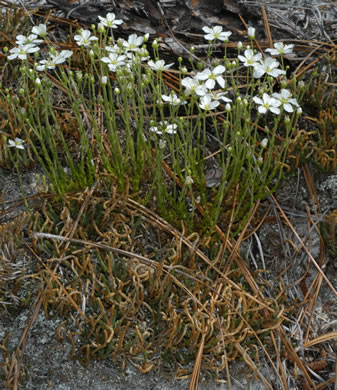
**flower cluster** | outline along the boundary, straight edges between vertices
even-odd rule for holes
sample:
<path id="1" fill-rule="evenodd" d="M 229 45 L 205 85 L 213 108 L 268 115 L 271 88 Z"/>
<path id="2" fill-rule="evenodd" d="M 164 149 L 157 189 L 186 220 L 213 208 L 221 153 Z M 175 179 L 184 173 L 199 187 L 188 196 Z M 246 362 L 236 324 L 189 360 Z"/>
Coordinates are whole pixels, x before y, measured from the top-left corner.
<path id="1" fill-rule="evenodd" d="M 112 46 L 106 46 L 105 51 L 107 55 L 101 58 L 101 61 L 107 64 L 110 71 L 115 72 L 119 69 L 117 68 L 125 67 L 130 70 L 133 64 L 137 64 L 143 61 L 147 61 L 150 57 L 148 51 L 143 46 L 146 36 L 142 37 L 135 34 L 133 34 L 128 37 L 128 40 L 120 39 Z"/>
<path id="2" fill-rule="evenodd" d="M 168 134 L 176 134 L 177 130 L 176 130 L 178 126 L 175 124 L 170 123 L 167 121 L 161 121 L 158 126 L 152 126 L 150 127 L 150 131 L 159 134 L 157 135 L 161 135 L 165 133 Z"/>
<path id="3" fill-rule="evenodd" d="M 225 96 L 227 92 L 225 89 L 226 85 L 223 75 L 226 70 L 225 66 L 219 65 L 212 69 L 207 68 L 200 72 L 199 72 L 192 78 L 188 76 L 183 79 L 181 83 L 185 90 L 185 94 L 188 95 L 195 94 L 200 97 L 200 101 L 199 106 L 202 110 L 212 110 L 216 108 L 219 104 L 219 99 L 227 103 L 232 100 Z M 213 90 L 217 85 L 221 87 L 221 90 Z"/>
<path id="4" fill-rule="evenodd" d="M 200 99 L 199 108 L 207 111 L 216 109 L 219 105 L 219 99 L 226 103 L 226 111 L 230 111 L 230 105 L 231 99 L 225 96 L 226 92 L 226 88 L 225 73 L 232 73 L 223 65 L 217 65 L 213 69 L 207 68 L 200 72 L 196 73 L 194 77 L 186 76 L 181 83 L 185 90 L 186 95 L 196 94 Z M 275 78 L 286 75 L 286 71 L 280 68 L 280 63 L 272 57 L 263 58 L 262 54 L 254 51 L 248 46 L 242 55 L 238 55 L 239 60 L 246 68 L 253 67 L 253 79 L 260 79 L 264 76 Z M 252 99 L 257 105 L 258 112 L 263 115 L 269 111 L 277 115 L 281 113 L 281 108 L 288 113 L 294 112 L 294 107 L 299 108 L 297 101 L 292 96 L 290 91 L 286 89 L 282 89 L 280 93 L 273 93 L 271 96 L 264 92 L 261 97 L 256 96 Z M 216 26 L 212 28 L 204 27 L 203 30 L 206 34 L 205 39 L 212 41 L 218 39 L 227 42 L 231 33 L 222 31 L 222 26 Z M 273 49 L 265 50 L 272 55 L 281 55 L 291 53 L 294 45 L 285 45 L 281 42 L 276 42 Z M 255 30 L 249 27 L 248 33 L 250 39 L 255 39 Z M 213 91 L 216 86 L 221 87 L 220 91 Z M 234 67 L 238 65 L 234 61 Z M 240 45 L 239 51 L 243 45 Z"/>
<path id="5" fill-rule="evenodd" d="M 225 110 L 229 113 L 231 109 L 232 99 L 228 98 L 227 77 L 233 81 L 233 75 L 241 63 L 253 77 L 250 81 L 255 86 L 260 83 L 259 95 L 251 98 L 256 105 L 257 110 L 261 115 L 270 112 L 277 115 L 284 111 L 291 113 L 300 108 L 296 100 L 288 89 L 282 89 L 277 93 L 272 91 L 272 87 L 259 81 L 264 76 L 268 78 L 276 78 L 286 74 L 279 62 L 275 58 L 263 55 L 248 47 L 241 53 L 242 43 L 238 47 L 239 52 L 237 61 L 218 63 L 213 67 L 209 65 L 200 71 L 187 75 L 187 70 L 181 73 L 185 76 L 180 82 L 185 91 L 181 97 L 172 92 L 166 95 L 163 90 L 157 103 L 165 103 L 175 107 L 187 104 L 186 97 L 191 96 L 197 96 L 199 111 L 208 111 L 215 110 L 221 102 L 225 103 Z M 103 73 L 100 78 L 102 85 L 106 85 L 109 79 L 106 74 L 106 70 L 116 73 L 120 70 L 127 70 L 132 74 L 134 64 L 147 63 L 147 69 L 158 74 L 171 68 L 173 63 L 167 65 L 163 59 L 150 59 L 149 53 L 146 48 L 147 35 L 143 36 L 132 34 L 127 39 L 109 40 L 109 44 L 102 48 L 98 44 L 99 39 L 88 30 L 80 30 L 74 37 L 76 44 L 90 51 L 90 55 L 96 56 L 100 62 L 107 66 L 102 65 Z M 42 24 L 33 27 L 29 36 L 19 35 L 15 38 L 17 46 L 9 51 L 8 60 L 16 59 L 27 60 L 28 56 L 39 51 L 39 44 L 44 42 L 42 38 L 46 37 L 47 31 L 46 25 Z M 58 51 L 52 47 L 47 55 L 36 63 L 34 68 L 39 72 L 52 70 L 69 59 L 74 52 L 68 50 Z M 217 39 L 227 44 L 231 32 L 225 32 L 221 26 L 208 27 L 206 26 L 202 28 L 205 33 L 204 38 L 209 41 L 211 45 Z M 105 18 L 100 17 L 98 32 L 102 32 L 106 29 L 115 29 L 124 22 L 116 18 L 115 14 L 109 12 Z M 177 124 L 164 122 L 151 126 L 150 130 L 158 134 L 175 134 L 177 130 Z M 267 49 L 266 52 L 273 56 L 281 56 L 292 52 L 293 45 L 286 45 L 281 42 L 276 42 L 273 49 Z M 248 33 L 250 40 L 255 38 L 255 30 L 250 27 Z M 35 85 L 40 86 L 42 81 L 37 76 Z M 158 45 L 156 40 L 153 45 Z M 149 76 L 145 74 L 144 79 Z"/>
<path id="6" fill-rule="evenodd" d="M 254 78 L 260 78 L 265 75 L 271 76 L 273 77 L 277 77 L 281 75 L 285 75 L 286 72 L 284 70 L 278 69 L 279 65 L 280 65 L 278 61 L 271 57 L 266 57 L 268 58 L 263 59 L 261 53 L 254 53 L 253 49 L 248 48 L 244 51 L 244 55 L 239 55 L 238 57 L 245 67 L 253 67 L 254 70 L 253 75 Z"/>
<path id="7" fill-rule="evenodd" d="M 31 32 L 28 36 L 20 35 L 16 36 L 16 41 L 17 47 L 13 48 L 9 51 L 10 55 L 8 57 L 9 60 L 19 59 L 22 60 L 27 60 L 30 53 L 31 54 L 37 52 L 41 49 L 38 44 L 45 42 L 41 39 L 38 39 L 38 36 L 45 37 L 47 29 L 45 24 L 41 24 L 33 27 Z M 57 52 L 54 48 L 52 48 L 47 59 L 40 60 L 36 66 L 36 70 L 41 71 L 53 69 L 58 65 L 64 63 L 68 58 L 72 56 L 72 51 L 68 50 L 62 50 L 61 52 Z"/>
<path id="8" fill-rule="evenodd" d="M 20 35 L 16 36 L 16 43 L 18 46 L 13 48 L 9 51 L 10 55 L 8 57 L 9 60 L 19 59 L 22 60 L 27 60 L 28 56 L 33 53 L 37 52 L 41 49 L 37 45 L 43 42 L 43 40 L 39 39 L 38 40 L 38 36 L 45 37 L 46 33 L 46 27 L 43 23 L 38 26 L 34 26 L 31 32 L 28 36 Z"/>

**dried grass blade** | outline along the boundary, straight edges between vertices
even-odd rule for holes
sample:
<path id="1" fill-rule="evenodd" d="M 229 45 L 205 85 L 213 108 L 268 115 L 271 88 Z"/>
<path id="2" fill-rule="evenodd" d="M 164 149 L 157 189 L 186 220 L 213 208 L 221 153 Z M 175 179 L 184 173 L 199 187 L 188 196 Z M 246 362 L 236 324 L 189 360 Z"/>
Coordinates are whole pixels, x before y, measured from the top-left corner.
<path id="1" fill-rule="evenodd" d="M 289 356 L 289 357 L 301 370 L 304 376 L 306 383 L 309 387 L 308 388 L 312 389 L 316 389 L 316 387 L 309 374 L 304 364 L 300 358 L 295 351 L 293 347 L 289 341 L 288 337 L 284 335 L 282 329 L 278 329 L 277 331 L 282 341 L 288 352 Z"/>
<path id="2" fill-rule="evenodd" d="M 270 48 L 274 47 L 273 46 L 272 34 L 271 33 L 270 28 L 266 11 L 264 4 L 261 4 L 261 8 L 264 24 L 265 29 L 268 41 L 269 47 Z"/>
<path id="3" fill-rule="evenodd" d="M 336 340 L 337 338 L 337 331 L 333 331 L 335 332 L 330 332 L 320 336 L 308 342 L 303 345 L 306 348 L 308 348 L 314 345 L 325 342 L 331 340 Z"/>
<path id="4" fill-rule="evenodd" d="M 302 247 L 310 259 L 310 260 L 314 265 L 318 271 L 322 276 L 330 288 L 333 293 L 337 296 L 337 292 L 321 268 L 313 257 L 309 250 L 308 249 L 305 245 L 293 226 L 274 196 L 271 193 L 271 197 L 279 209 L 281 213 L 282 216 L 287 223 L 289 227 L 292 231 Z"/>
<path id="5" fill-rule="evenodd" d="M 205 339 L 205 332 L 202 336 L 202 338 L 199 346 L 197 355 L 195 361 L 191 379 L 189 386 L 189 390 L 198 390 L 198 385 L 200 370 L 203 352 L 204 345 Z"/>

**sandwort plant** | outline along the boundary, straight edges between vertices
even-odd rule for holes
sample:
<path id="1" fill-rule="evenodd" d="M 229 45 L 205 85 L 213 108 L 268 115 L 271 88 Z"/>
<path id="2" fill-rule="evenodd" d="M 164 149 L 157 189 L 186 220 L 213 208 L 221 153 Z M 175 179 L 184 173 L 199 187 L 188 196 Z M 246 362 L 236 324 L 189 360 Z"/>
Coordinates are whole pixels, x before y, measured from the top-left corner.
<path id="1" fill-rule="evenodd" d="M 84 361 L 107 358 L 130 359 L 143 372 L 148 372 L 164 361 L 178 365 L 177 376 L 183 378 L 192 371 L 186 364 L 195 360 L 193 375 L 201 368 L 216 378 L 230 377 L 228 363 L 241 357 L 255 374 L 267 356 L 272 366 L 275 357 L 289 360 L 291 345 L 283 340 L 288 352 L 276 345 L 275 334 L 282 335 L 282 327 L 294 310 L 286 304 L 287 289 L 268 286 L 263 279 L 264 271 L 252 274 L 239 248 L 242 239 L 247 237 L 248 218 L 256 214 L 258 201 L 275 189 L 289 160 L 289 150 L 300 135 L 297 129 L 305 85 L 290 76 L 283 59 L 294 47 L 278 42 L 264 52 L 255 50 L 254 29 L 249 28 L 247 44 L 237 43 L 237 51 L 227 47 L 231 34 L 219 26 L 202 28 L 209 45 L 205 60 L 196 63 L 192 48 L 190 65 L 180 57 L 175 64 L 165 62 L 160 55 L 160 40 L 149 41 L 149 37 L 133 34 L 125 39 L 115 39 L 115 33 L 123 22 L 110 13 L 97 26 L 77 31 L 69 45 L 52 43 L 48 27 L 42 23 L 16 36 L 16 47 L 2 50 L 8 59 L 0 91 L 1 135 L 0 164 L 19 170 L 39 162 L 48 179 L 50 193 L 35 195 L 39 202 L 33 216 L 20 218 L 15 226 L 3 225 L 1 238 L 21 234 L 30 237 L 28 244 L 38 260 L 36 278 L 41 284 L 41 303 L 47 315 L 59 315 L 66 319 L 57 329 L 56 336 L 60 341 L 66 336 L 72 345 L 71 354 Z M 16 269 L 7 267 L 17 253 L 2 252 L 2 266 L 9 281 Z M 319 119 L 328 139 L 329 129 L 335 122 L 332 109 Z M 331 226 L 328 236 L 335 249 L 335 215 L 330 214 Z M 223 42 L 223 58 L 214 58 L 213 48 Z M 19 377 L 20 367 L 8 363 L 8 384 L 15 368 Z M 216 230 L 219 240 L 201 236 L 203 232 L 213 235 Z M 305 373 L 304 363 L 299 359 L 293 363 Z M 279 381 L 286 380 L 282 361 Z M 0 293 L 7 299 L 10 283 Z M 47 193 L 46 178 L 41 181 Z M 11 355 L 3 342 L 2 349 Z"/>
<path id="2" fill-rule="evenodd" d="M 183 220 L 192 228 L 196 202 L 206 209 L 205 220 L 206 229 L 211 231 L 228 204 L 235 204 L 234 220 L 238 225 L 239 231 L 256 200 L 267 195 L 279 182 L 287 154 L 288 143 L 301 111 L 298 101 L 300 92 L 295 79 L 287 88 L 287 70 L 284 66 L 283 55 L 291 52 L 293 47 L 279 42 L 261 54 L 250 46 L 244 48 L 238 43 L 237 59 L 229 60 L 226 47 L 231 33 L 222 31 L 222 27 L 203 27 L 209 46 L 206 61 L 191 67 L 191 71 L 181 65 L 183 59 L 178 59 L 179 71 L 173 71 L 173 63 L 167 64 L 160 57 L 158 40 L 152 42 L 153 59 L 149 57 L 148 36 L 129 35 L 128 39 L 115 39 L 113 32 L 123 22 L 110 13 L 90 30 L 80 30 L 73 38 L 78 48 L 74 50 L 60 50 L 49 42 L 46 25 L 33 26 L 30 35 L 17 35 L 15 48 L 4 48 L 12 69 L 17 72 L 19 83 L 13 87 L 2 86 L 1 95 L 11 107 L 20 125 L 14 134 L 5 134 L 6 147 L 16 150 L 10 156 L 17 161 L 28 159 L 24 147 L 28 148 L 43 167 L 53 191 L 61 195 L 70 190 L 79 190 L 92 185 L 98 177 L 117 184 L 122 191 L 129 184 L 132 192 L 138 192 L 145 202 L 155 202 L 162 215 L 172 221 Z M 66 136 L 59 120 L 59 110 L 72 113 L 76 124 L 70 135 Z M 180 82 L 175 91 L 167 86 L 163 74 L 178 73 Z M 217 40 L 224 42 L 224 58 L 212 59 L 212 48 Z M 167 164 L 173 172 L 173 181 L 169 180 L 161 164 Z M 250 27 L 249 36 L 252 45 L 255 31 Z M 210 168 L 217 172 L 216 179 L 209 176 Z"/>

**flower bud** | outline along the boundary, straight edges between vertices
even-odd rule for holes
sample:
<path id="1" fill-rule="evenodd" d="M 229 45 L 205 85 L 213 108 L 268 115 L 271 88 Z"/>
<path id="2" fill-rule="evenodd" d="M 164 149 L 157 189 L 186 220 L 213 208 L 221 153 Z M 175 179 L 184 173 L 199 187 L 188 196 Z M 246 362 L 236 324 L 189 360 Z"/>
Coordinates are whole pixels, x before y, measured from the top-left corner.
<path id="1" fill-rule="evenodd" d="M 286 79 L 282 79 L 280 85 L 281 85 L 281 89 L 282 87 L 283 89 L 287 87 L 287 80 Z"/>
<path id="2" fill-rule="evenodd" d="M 298 86 L 300 90 L 304 89 L 305 85 L 304 81 L 302 80 L 298 82 Z"/>
<path id="3" fill-rule="evenodd" d="M 255 28 L 251 27 L 249 27 L 248 30 L 248 35 L 249 39 L 253 40 L 255 37 Z"/>
<path id="4" fill-rule="evenodd" d="M 79 82 L 81 82 L 83 78 L 83 76 L 82 72 L 78 71 L 76 71 L 76 80 Z"/>
<path id="5" fill-rule="evenodd" d="M 105 27 L 102 23 L 98 23 L 97 30 L 99 33 L 104 33 L 105 31 Z"/>
<path id="6" fill-rule="evenodd" d="M 261 146 L 264 148 L 267 146 L 268 142 L 268 138 L 264 138 L 261 142 Z"/>

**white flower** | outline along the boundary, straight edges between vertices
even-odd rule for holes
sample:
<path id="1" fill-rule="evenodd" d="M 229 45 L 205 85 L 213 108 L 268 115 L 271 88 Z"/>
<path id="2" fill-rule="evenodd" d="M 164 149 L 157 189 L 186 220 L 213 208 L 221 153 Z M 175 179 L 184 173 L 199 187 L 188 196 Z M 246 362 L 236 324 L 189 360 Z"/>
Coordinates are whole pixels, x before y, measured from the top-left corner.
<path id="1" fill-rule="evenodd" d="M 115 53 L 119 55 L 120 55 L 125 52 L 124 51 L 124 50 L 116 44 L 113 46 L 106 46 L 105 49 L 107 52 Z"/>
<path id="2" fill-rule="evenodd" d="M 41 86 L 41 82 L 40 78 L 37 77 L 35 80 L 35 84 L 38 86 Z"/>
<path id="3" fill-rule="evenodd" d="M 227 103 L 231 102 L 232 100 L 225 96 L 227 93 L 228 92 L 220 91 L 215 91 L 209 94 L 213 100 L 222 100 Z"/>
<path id="4" fill-rule="evenodd" d="M 48 59 L 39 61 L 39 65 L 36 66 L 36 69 L 39 71 L 43 71 L 49 69 L 55 69 L 55 68 L 57 64 L 55 62 L 53 57 L 51 57 Z"/>
<path id="5" fill-rule="evenodd" d="M 175 124 L 167 124 L 165 129 L 165 133 L 172 134 L 176 134 L 177 125 Z"/>
<path id="6" fill-rule="evenodd" d="M 47 69 L 55 69 L 56 65 L 58 65 L 65 62 L 68 58 L 72 56 L 73 52 L 69 50 L 62 50 L 61 52 L 54 54 L 50 54 L 50 56 L 48 59 L 39 61 L 39 65 L 35 68 L 39 71 L 43 71 Z"/>
<path id="7" fill-rule="evenodd" d="M 127 63 L 125 62 L 126 56 L 124 55 L 119 55 L 115 53 L 111 53 L 107 56 L 109 57 L 105 57 L 101 58 L 101 61 L 107 64 L 108 64 L 109 70 L 113 72 L 115 72 L 119 66 L 125 65 Z"/>
<path id="8" fill-rule="evenodd" d="M 207 94 L 208 94 L 208 89 L 204 86 L 206 85 L 200 85 L 196 88 L 195 93 L 199 96 L 203 96 Z"/>
<path id="9" fill-rule="evenodd" d="M 107 76 L 102 76 L 101 79 L 101 83 L 104 85 L 106 85 L 108 80 Z"/>
<path id="10" fill-rule="evenodd" d="M 164 60 L 159 60 L 155 62 L 154 63 L 151 59 L 148 63 L 149 66 L 154 70 L 158 71 L 162 71 L 168 69 L 173 65 L 174 65 L 173 63 L 166 65 Z"/>
<path id="11" fill-rule="evenodd" d="M 177 125 L 175 124 L 170 124 L 166 121 L 162 122 L 163 121 L 159 122 L 159 127 L 155 126 L 150 127 L 150 129 L 149 130 L 158 134 L 161 135 L 164 133 L 171 134 L 176 134 Z"/>
<path id="12" fill-rule="evenodd" d="M 278 61 L 277 61 L 271 57 L 268 57 L 262 61 L 254 66 L 254 72 L 253 74 L 254 78 L 259 78 L 263 76 L 265 74 L 269 75 L 273 77 L 276 77 L 282 74 L 283 74 L 287 73 L 283 70 L 277 69 L 279 65 Z"/>
<path id="13" fill-rule="evenodd" d="M 136 49 L 132 52 L 128 52 L 127 54 L 128 58 L 133 62 L 131 63 L 139 63 L 142 61 L 146 61 L 150 58 L 148 50 L 144 47 L 142 47 L 140 48 Z"/>
<path id="14" fill-rule="evenodd" d="M 138 36 L 135 34 L 133 34 L 128 37 L 128 41 L 125 41 L 124 39 L 123 46 L 124 46 L 126 50 L 133 51 L 137 51 L 142 44 L 144 40 L 144 37 Z"/>
<path id="15" fill-rule="evenodd" d="M 62 50 L 61 52 L 57 53 L 57 55 L 55 57 L 57 61 L 57 63 L 65 62 L 68 57 L 69 59 L 72 55 L 74 53 L 70 50 Z"/>
<path id="16" fill-rule="evenodd" d="M 16 47 L 11 49 L 9 52 L 12 53 L 12 54 L 8 56 L 8 59 L 11 60 L 18 58 L 22 60 L 23 60 L 27 59 L 28 55 L 28 54 L 39 51 L 39 47 L 38 47 L 33 44 L 27 44 L 27 45 Z"/>
<path id="17" fill-rule="evenodd" d="M 108 13 L 105 18 L 100 16 L 97 17 L 100 19 L 100 23 L 105 26 L 111 28 L 117 28 L 117 26 L 123 23 L 123 20 L 117 19 L 115 18 L 115 14 L 113 13 Z"/>
<path id="18" fill-rule="evenodd" d="M 273 93 L 272 96 L 273 97 L 279 100 L 285 111 L 290 113 L 294 111 L 293 106 L 298 107 L 299 107 L 299 105 L 296 99 L 291 97 L 292 95 L 290 91 L 286 89 L 281 89 L 280 93 Z"/>
<path id="19" fill-rule="evenodd" d="M 254 39 L 255 37 L 255 28 L 251 27 L 249 27 L 248 30 L 248 35 L 249 39 Z"/>
<path id="20" fill-rule="evenodd" d="M 94 36 L 91 36 L 91 32 L 88 30 L 82 30 L 79 35 L 75 35 L 74 38 L 78 46 L 82 46 L 86 47 L 90 46 L 91 42 L 98 40 L 98 38 Z"/>
<path id="21" fill-rule="evenodd" d="M 47 31 L 46 26 L 45 24 L 39 24 L 38 26 L 34 26 L 32 29 L 32 33 L 42 37 L 46 36 Z"/>
<path id="22" fill-rule="evenodd" d="M 297 111 L 297 115 L 301 115 L 302 113 L 303 112 L 301 107 L 298 107 Z"/>
<path id="23" fill-rule="evenodd" d="M 246 49 L 244 52 L 244 56 L 240 55 L 238 57 L 241 62 L 243 62 L 243 65 L 247 67 L 251 66 L 255 66 L 261 59 L 262 58 L 262 54 L 260 53 L 254 54 L 254 51 L 251 49 Z"/>
<path id="24" fill-rule="evenodd" d="M 238 42 L 237 43 L 237 49 L 240 50 L 242 49 L 243 45 L 241 41 L 240 41 Z"/>
<path id="25" fill-rule="evenodd" d="M 201 85 L 200 84 L 198 80 L 194 78 L 192 78 L 188 76 L 189 77 L 185 77 L 181 82 L 182 85 L 186 88 L 185 93 L 187 95 L 194 94 L 195 92 L 198 96 L 202 96 L 206 94 L 207 93 L 207 89 L 205 86 Z"/>
<path id="26" fill-rule="evenodd" d="M 203 37 L 207 40 L 211 41 L 215 40 L 228 41 L 228 37 L 233 33 L 229 31 L 226 32 L 222 32 L 223 28 L 222 26 L 215 26 L 212 28 L 210 28 L 206 26 L 205 26 L 201 29 L 207 34 Z"/>
<path id="27" fill-rule="evenodd" d="M 19 35 L 16 38 L 16 44 L 19 46 L 23 46 L 29 44 L 37 45 L 38 44 L 43 42 L 44 41 L 40 39 L 36 39 L 38 38 L 38 36 L 34 34 L 30 34 L 29 36 Z"/>
<path id="28" fill-rule="evenodd" d="M 212 99 L 210 95 L 205 95 L 200 98 L 200 102 L 199 107 L 204 110 L 212 110 L 216 108 L 220 103 L 217 101 L 212 101 Z"/>
<path id="29" fill-rule="evenodd" d="M 25 141 L 24 141 L 21 139 L 16 137 L 14 141 L 12 140 L 8 140 L 8 147 L 14 147 L 18 149 L 22 149 L 26 148 L 24 146 Z"/>
<path id="30" fill-rule="evenodd" d="M 223 77 L 220 75 L 227 69 L 223 66 L 221 65 L 217 65 L 212 71 L 208 68 L 205 69 L 201 72 L 197 73 L 197 75 L 195 76 L 197 80 L 201 80 L 205 81 L 206 79 L 205 86 L 209 89 L 213 89 L 215 86 L 215 80 L 217 81 L 219 85 L 223 88 L 225 87 L 225 81 Z"/>
<path id="31" fill-rule="evenodd" d="M 161 150 L 165 148 L 167 144 L 167 141 L 165 140 L 160 139 L 159 144 L 160 145 L 158 145 Z"/>
<path id="32" fill-rule="evenodd" d="M 279 114 L 280 112 L 279 106 L 282 105 L 280 101 L 270 96 L 266 93 L 264 93 L 262 97 L 262 99 L 258 97 L 257 96 L 253 97 L 254 102 L 259 105 L 258 110 L 259 113 L 264 114 L 269 110 L 275 114 Z"/>
<path id="33" fill-rule="evenodd" d="M 225 106 L 225 110 L 228 112 L 232 111 L 231 110 L 231 106 L 228 102 Z"/>
<path id="34" fill-rule="evenodd" d="M 292 53 L 294 45 L 295 44 L 286 45 L 285 46 L 283 42 L 276 42 L 273 49 L 271 48 L 266 49 L 265 51 L 270 53 L 272 55 L 280 55 Z"/>
<path id="35" fill-rule="evenodd" d="M 187 177 L 186 175 L 185 182 L 186 185 L 190 185 L 194 183 L 194 181 L 192 177 L 188 175 Z"/>
<path id="36" fill-rule="evenodd" d="M 162 95 L 161 97 L 164 102 L 167 102 L 175 106 L 180 104 L 184 104 L 188 103 L 186 101 L 182 101 L 175 93 L 171 93 L 171 94 L 167 96 L 168 95 Z"/>

